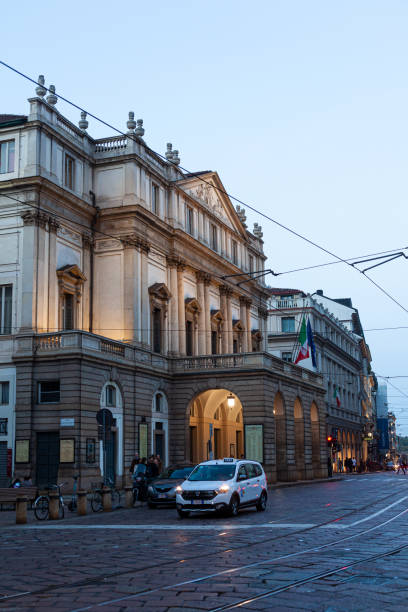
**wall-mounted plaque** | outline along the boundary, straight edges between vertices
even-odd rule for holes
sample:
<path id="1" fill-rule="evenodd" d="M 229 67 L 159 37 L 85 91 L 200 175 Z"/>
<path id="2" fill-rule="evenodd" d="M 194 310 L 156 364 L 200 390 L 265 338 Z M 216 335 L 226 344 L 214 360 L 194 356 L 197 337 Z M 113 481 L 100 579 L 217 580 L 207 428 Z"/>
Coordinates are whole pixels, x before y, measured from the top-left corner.
<path id="1" fill-rule="evenodd" d="M 148 424 L 146 423 L 139 423 L 139 456 L 140 458 L 147 457 L 148 455 Z"/>
<path id="2" fill-rule="evenodd" d="M 60 463 L 73 463 L 75 460 L 75 443 L 74 439 L 60 439 Z"/>
<path id="3" fill-rule="evenodd" d="M 261 424 L 259 425 L 245 425 L 245 458 L 250 460 L 254 460 L 263 463 L 263 425 Z"/>
<path id="4" fill-rule="evenodd" d="M 86 441 L 86 462 L 89 463 L 94 463 L 95 461 L 95 454 L 96 442 L 95 438 L 87 438 Z"/>
<path id="5" fill-rule="evenodd" d="M 30 440 L 26 439 L 27 440 L 16 440 L 15 447 L 15 463 L 25 463 L 29 462 Z"/>

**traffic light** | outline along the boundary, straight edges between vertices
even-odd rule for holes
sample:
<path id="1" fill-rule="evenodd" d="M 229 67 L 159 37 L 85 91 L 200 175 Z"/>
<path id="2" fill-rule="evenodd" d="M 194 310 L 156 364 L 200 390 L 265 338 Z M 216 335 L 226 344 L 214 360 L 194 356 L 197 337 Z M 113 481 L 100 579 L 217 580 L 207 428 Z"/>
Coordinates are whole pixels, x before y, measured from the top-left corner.
<path id="1" fill-rule="evenodd" d="M 329 435 L 327 437 L 327 443 L 328 447 L 332 447 L 333 441 L 333 437 Z"/>

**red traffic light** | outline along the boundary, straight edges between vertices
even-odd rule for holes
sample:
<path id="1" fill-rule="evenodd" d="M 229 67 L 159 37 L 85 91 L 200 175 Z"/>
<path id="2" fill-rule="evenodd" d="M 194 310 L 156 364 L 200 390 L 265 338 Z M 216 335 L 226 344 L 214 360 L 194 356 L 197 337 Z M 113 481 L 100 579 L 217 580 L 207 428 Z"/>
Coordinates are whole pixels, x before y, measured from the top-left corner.
<path id="1" fill-rule="evenodd" d="M 332 436 L 327 436 L 327 442 L 332 442 L 333 439 Z"/>

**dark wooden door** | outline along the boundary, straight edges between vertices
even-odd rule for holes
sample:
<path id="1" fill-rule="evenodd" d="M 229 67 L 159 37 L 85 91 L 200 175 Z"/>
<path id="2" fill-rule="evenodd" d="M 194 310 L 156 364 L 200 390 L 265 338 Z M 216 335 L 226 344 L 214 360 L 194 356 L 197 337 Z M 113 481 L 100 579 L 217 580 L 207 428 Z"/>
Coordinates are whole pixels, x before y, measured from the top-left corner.
<path id="1" fill-rule="evenodd" d="M 116 431 L 111 431 L 107 437 L 106 443 L 106 478 L 109 483 L 115 484 L 116 474 L 116 459 L 115 461 L 116 453 Z"/>
<path id="2" fill-rule="evenodd" d="M 44 432 L 37 434 L 37 450 L 36 454 L 37 464 L 36 485 L 40 486 L 46 486 L 52 484 L 57 484 L 59 464 L 59 432 Z"/>

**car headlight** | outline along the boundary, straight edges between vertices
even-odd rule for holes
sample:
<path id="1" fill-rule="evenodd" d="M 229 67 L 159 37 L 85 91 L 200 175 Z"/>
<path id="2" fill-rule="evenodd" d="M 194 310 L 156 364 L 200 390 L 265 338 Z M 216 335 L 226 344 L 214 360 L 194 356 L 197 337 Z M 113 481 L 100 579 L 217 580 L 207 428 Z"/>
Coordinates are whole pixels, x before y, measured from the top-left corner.
<path id="1" fill-rule="evenodd" d="M 179 485 L 175 487 L 175 489 L 176 493 L 177 493 L 181 494 L 183 490 L 181 486 Z"/>
<path id="2" fill-rule="evenodd" d="M 226 484 L 222 484 L 216 491 L 216 493 L 226 493 L 230 490 L 230 486 Z"/>
<path id="3" fill-rule="evenodd" d="M 148 485 L 148 492 L 154 494 L 156 491 L 154 487 L 150 485 L 149 487 Z"/>

